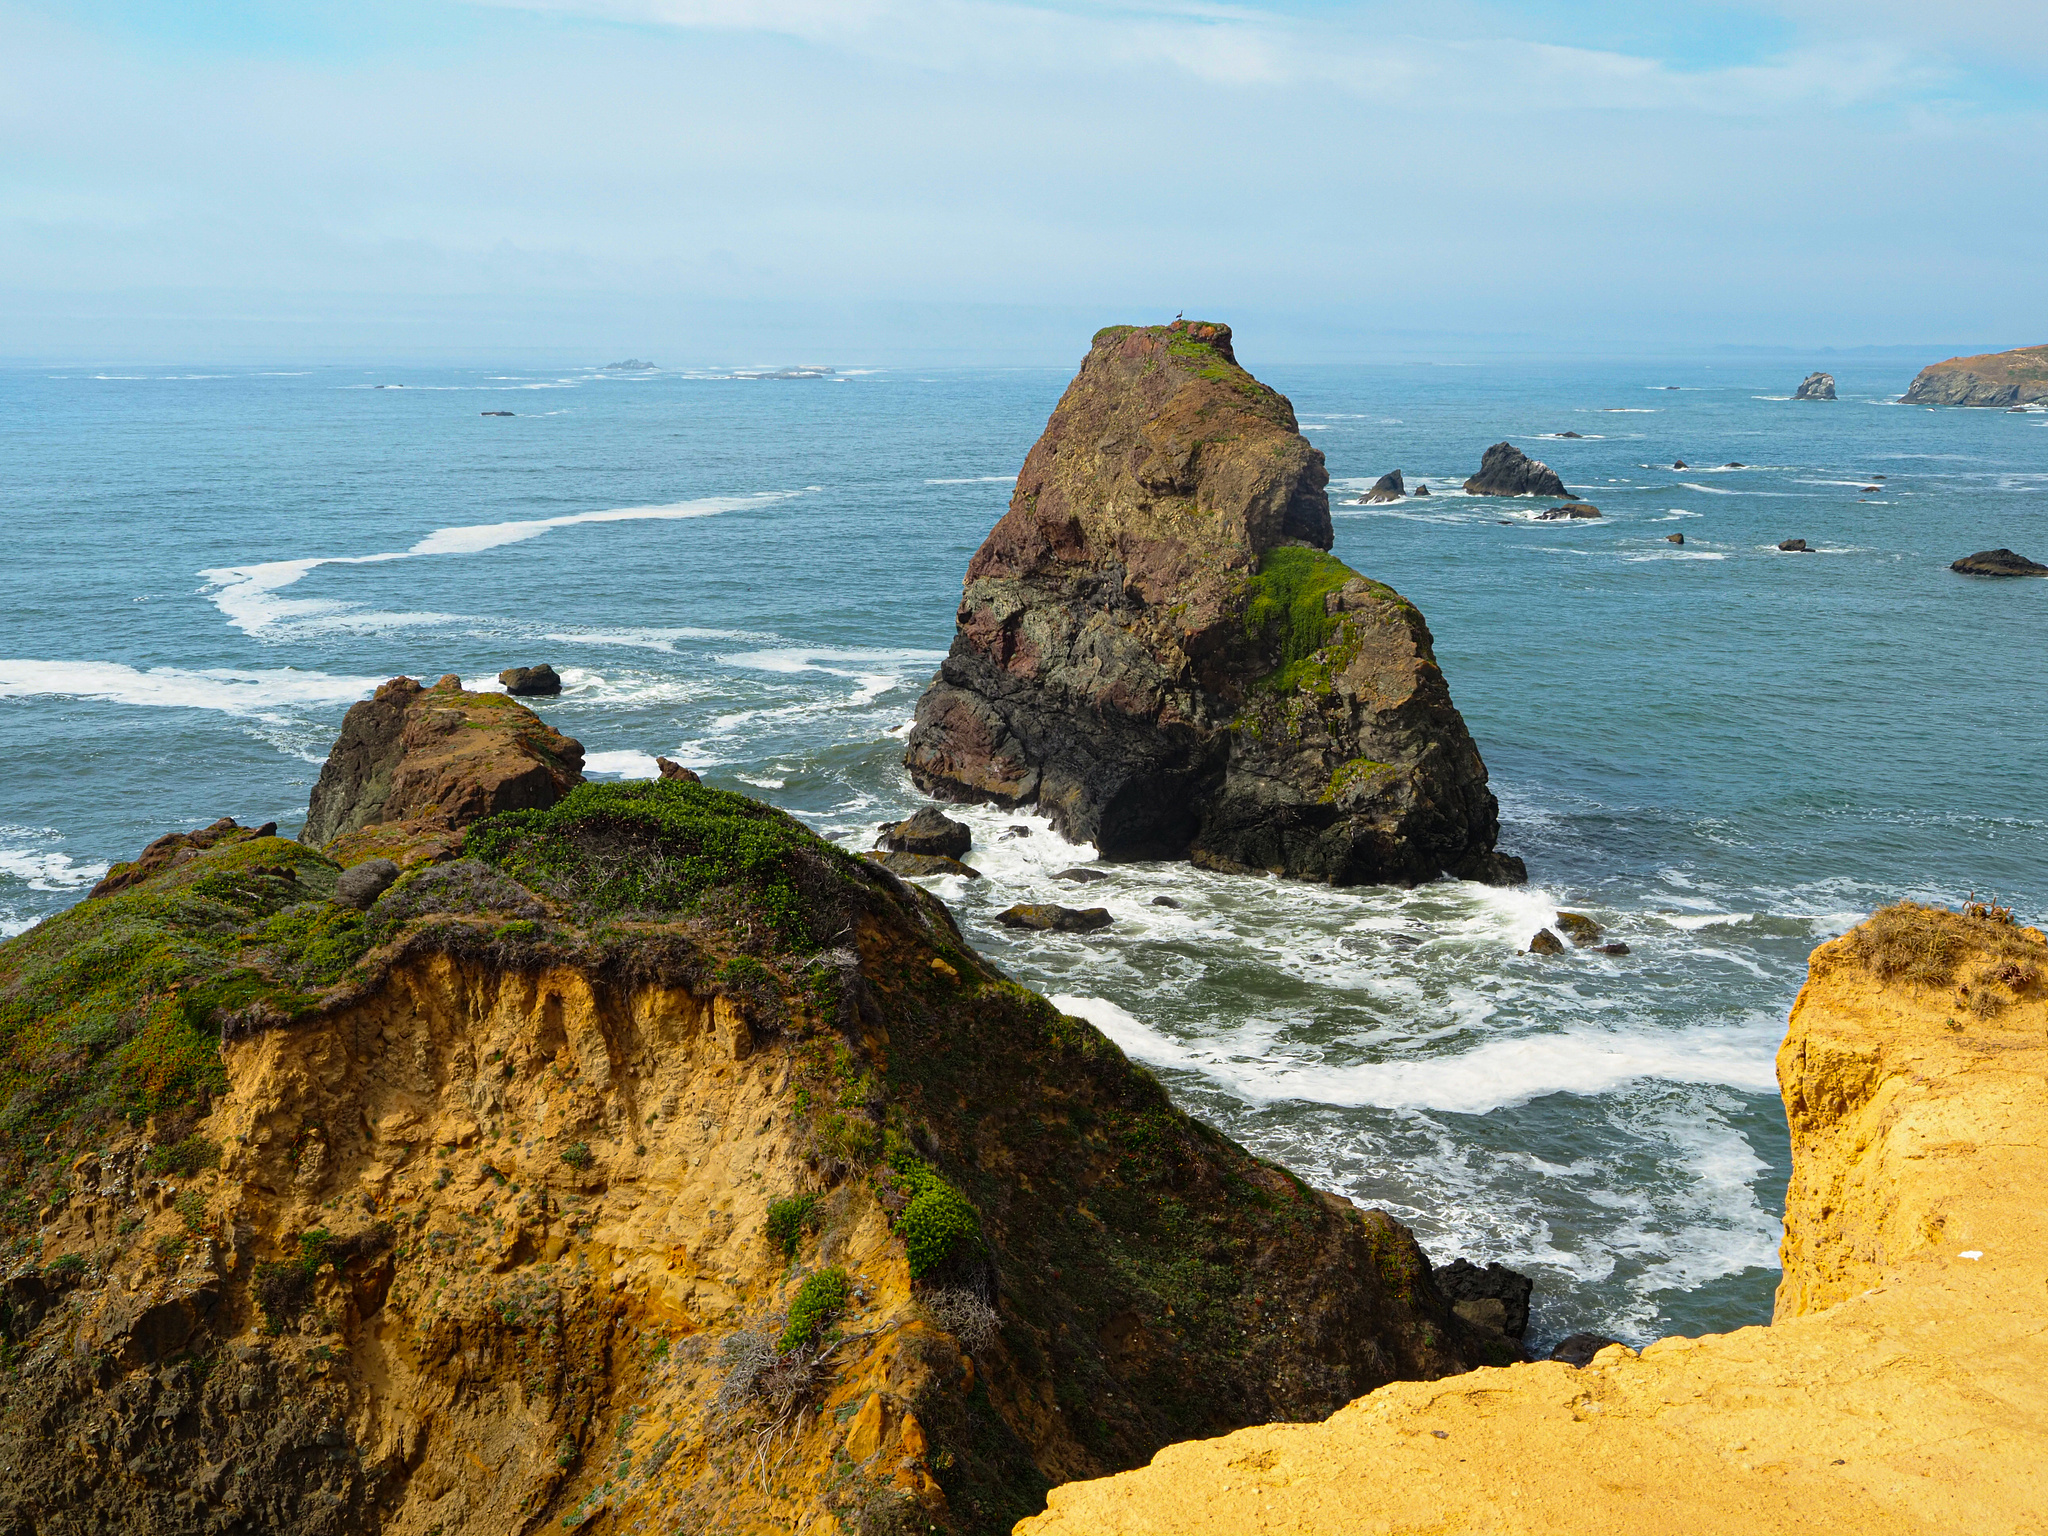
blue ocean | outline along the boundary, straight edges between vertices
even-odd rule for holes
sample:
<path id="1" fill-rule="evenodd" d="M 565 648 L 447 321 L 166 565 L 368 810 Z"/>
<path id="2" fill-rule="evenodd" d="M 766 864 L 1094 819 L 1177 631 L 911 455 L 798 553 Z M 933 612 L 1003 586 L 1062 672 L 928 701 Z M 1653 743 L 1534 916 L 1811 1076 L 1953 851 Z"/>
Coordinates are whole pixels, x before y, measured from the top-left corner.
<path id="1" fill-rule="evenodd" d="M 1886 901 L 1992 899 L 2037 922 L 2048 912 L 2048 581 L 1963 578 L 1948 562 L 1999 545 L 2048 560 L 2048 415 L 1899 406 L 1911 367 L 1836 365 L 1839 401 L 1791 401 L 1804 361 L 1774 357 L 1284 367 L 1240 336 L 1241 360 L 1288 396 L 1331 469 L 1337 555 L 1418 603 L 1503 806 L 1503 848 L 1527 859 L 1530 886 L 1340 890 L 1156 864 L 1118 865 L 1086 894 L 1117 920 L 1097 936 L 1014 935 L 991 920 L 1010 903 L 1073 896 L 1054 874 L 1093 857 L 1031 816 L 969 809 L 983 881 L 933 881 L 977 945 L 1156 1069 L 1181 1104 L 1308 1178 L 1411 1222 L 1432 1254 L 1504 1261 L 1537 1277 L 1536 1341 L 1590 1328 L 1632 1340 L 1767 1321 L 1789 1153 L 1772 1061 L 1811 949 Z M 921 802 L 898 763 L 916 699 L 950 641 L 962 575 L 1069 376 L 1064 369 L 588 368 L 43 368 L 0 371 L 0 934 L 60 910 L 155 836 L 227 816 L 293 831 L 347 705 L 396 673 L 489 685 L 503 667 L 550 661 L 567 684 L 540 712 L 585 745 L 591 776 L 652 776 L 657 753 L 787 809 L 852 848 Z M 1500 439 L 1550 463 L 1603 516 L 1566 524 L 1457 490 Z M 1590 913 L 1629 954 L 1532 957 L 1525 948 L 1560 907 Z M 1360 506 L 1362 490 L 1393 468 L 1431 497 Z"/>

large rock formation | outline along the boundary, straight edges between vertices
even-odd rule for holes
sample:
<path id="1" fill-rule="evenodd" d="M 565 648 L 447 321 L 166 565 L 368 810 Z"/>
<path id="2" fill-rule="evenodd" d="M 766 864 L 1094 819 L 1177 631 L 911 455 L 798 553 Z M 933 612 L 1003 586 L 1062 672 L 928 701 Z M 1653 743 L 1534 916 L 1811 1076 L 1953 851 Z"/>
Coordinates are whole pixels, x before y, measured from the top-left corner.
<path id="1" fill-rule="evenodd" d="M 1479 1371 L 1451 1382 L 1385 1387 L 1318 1426 L 1269 1426 L 1166 1450 L 1145 1470 L 1052 1491 L 1048 1514 L 1018 1527 L 1030 1536 L 1230 1536 L 1253 1530 L 1332 1536 L 1360 1531 L 1682 1535 L 1704 1532 L 2020 1532 L 2040 1530 L 2048 1452 L 2048 1212 L 2039 1195 L 2040 1148 L 2048 1134 L 2048 943 L 1994 910 L 1973 917 L 1905 905 L 1816 950 L 1778 1062 L 1794 1150 L 1775 1320 L 1771 1327 L 1601 1349 L 1583 1371 L 1561 1361 Z"/>
<path id="2" fill-rule="evenodd" d="M 2048 343 L 2000 353 L 1952 358 L 1920 370 L 1902 398 L 1905 403 L 1984 407 L 2002 407 L 2048 400 Z"/>
<path id="3" fill-rule="evenodd" d="M 1184 1115 L 1098 1031 L 1010 981 L 968 947 L 938 901 L 747 798 L 680 781 L 576 787 L 557 803 L 476 821 L 406 873 L 364 858 L 366 911 L 333 899 L 346 875 L 328 851 L 227 825 L 188 839 L 130 883 L 0 945 L 0 1531 L 203 1533 L 882 1530 L 997 1533 L 1039 1508 L 1047 1484 L 1139 1464 L 1168 1441 L 1271 1420 L 1314 1419 L 1393 1377 L 1440 1375 L 1519 1351 L 1452 1312 L 1405 1227 L 1311 1189 Z M 393 790 L 447 763 L 444 733 L 428 731 L 387 766 Z M 327 783 L 359 781 L 360 716 Z M 455 711 L 397 688 L 381 704 Z"/>
<path id="4" fill-rule="evenodd" d="M 1494 497 L 1538 496 L 1570 499 L 1570 494 L 1559 477 L 1547 464 L 1529 458 L 1511 443 L 1503 441 L 1485 450 L 1479 472 L 1463 482 L 1467 494 Z"/>
<path id="5" fill-rule="evenodd" d="M 1270 870 L 1335 883 L 1425 880 L 1443 871 L 1498 882 L 1522 878 L 1521 862 L 1494 853 L 1498 813 L 1479 754 L 1453 705 L 1421 614 L 1397 593 L 1334 560 L 1323 457 L 1299 433 L 1290 403 L 1237 366 L 1227 326 L 1181 323 L 1103 330 L 1025 462 L 1009 509 L 969 564 L 952 650 L 920 703 L 904 760 L 918 785 L 940 798 L 1038 804 L 1067 838 L 1095 843 L 1106 858 L 1188 858 L 1220 870 Z"/>
<path id="6" fill-rule="evenodd" d="M 503 694 L 466 692 L 451 674 L 429 689 L 408 677 L 393 678 L 347 712 L 340 735 L 313 789 L 301 840 L 316 847 L 375 826 L 379 832 L 354 840 L 362 856 L 406 849 L 444 852 L 454 831 L 481 817 L 508 810 L 546 808 L 582 780 L 582 747 Z"/>
<path id="7" fill-rule="evenodd" d="M 1795 393 L 1794 400 L 1834 401 L 1837 397 L 1835 381 L 1832 375 L 1824 372 L 1814 372 L 1804 379 Z"/>

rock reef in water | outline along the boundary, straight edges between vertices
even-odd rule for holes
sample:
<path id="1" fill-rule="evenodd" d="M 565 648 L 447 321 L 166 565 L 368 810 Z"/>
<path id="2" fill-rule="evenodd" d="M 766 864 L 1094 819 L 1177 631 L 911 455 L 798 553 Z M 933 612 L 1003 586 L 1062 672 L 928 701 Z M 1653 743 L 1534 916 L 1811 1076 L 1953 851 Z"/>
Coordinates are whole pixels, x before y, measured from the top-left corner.
<path id="1" fill-rule="evenodd" d="M 1393 502 L 1404 498 L 1406 494 L 1402 472 L 1395 469 L 1380 477 L 1368 491 L 1358 499 L 1361 503 L 1374 504 Z"/>
<path id="2" fill-rule="evenodd" d="M 1479 472 L 1463 482 L 1467 494 L 1495 497 L 1539 496 L 1570 500 L 1570 494 L 1557 474 L 1545 463 L 1531 459 L 1511 443 L 1503 441 L 1485 450 Z"/>
<path id="3" fill-rule="evenodd" d="M 1520 861 L 1494 852 L 1499 815 L 1480 756 L 1452 702 L 1421 614 L 1396 592 L 1334 559 L 1323 456 L 1299 434 L 1290 404 L 1237 365 L 1227 326 L 1182 322 L 1102 331 L 1024 465 L 1008 511 L 969 564 L 953 647 L 919 706 L 904 760 L 918 787 L 941 798 L 1038 805 L 1069 840 L 1094 842 L 1106 859 L 1185 858 L 1222 871 L 1265 870 L 1335 883 L 1420 882 L 1443 872 L 1502 883 L 1525 878 Z"/>
<path id="4" fill-rule="evenodd" d="M 1952 358 L 1922 369 L 1902 397 L 1903 403 L 1980 407 L 2005 407 L 2048 400 L 2048 343 L 2000 353 Z"/>
<path id="5" fill-rule="evenodd" d="M 534 762 L 516 742 L 545 729 L 503 698 L 440 689 L 388 686 L 351 714 L 320 796 L 342 837 L 322 848 L 221 822 L 129 867 L 135 878 L 0 945 L 0 1341 L 0 1531 L 266 1532 L 294 1536 L 583 1529 L 1007 1531 L 1054 1483 L 1140 1464 L 1168 1441 L 1270 1420 L 1315 1419 L 1392 1378 L 1443 1375 L 1518 1351 L 1453 1311 L 1406 1227 L 1313 1189 L 1186 1116 L 1101 1033 L 1010 980 L 966 945 L 941 903 L 764 804 L 688 781 L 531 786 L 545 803 L 473 818 Z M 408 868 L 363 850 L 421 822 L 407 785 L 445 790 L 435 836 L 407 842 Z"/>
<path id="6" fill-rule="evenodd" d="M 1794 399 L 1802 401 L 1832 401 L 1837 399 L 1835 381 L 1832 375 L 1824 372 L 1814 372 L 1805 378 L 1796 391 Z"/>
<path id="7" fill-rule="evenodd" d="M 1299 1536 L 1480 1530 L 1534 1536 L 1802 1531 L 1914 1536 L 1936 1531 L 2017 1532 L 2038 1529 L 2048 1445 L 2048 1214 L 2039 1197 L 2039 1151 L 2048 1126 L 2040 1085 L 2048 1076 L 2048 943 L 1996 911 L 1972 916 L 1907 905 L 1888 909 L 1814 952 L 1777 1064 L 1793 1141 L 1775 1322 L 1702 1338 L 1665 1338 L 1636 1351 L 1582 1336 L 1565 1358 L 1378 1390 L 1320 1425 L 1270 1425 L 1164 1451 L 1144 1470 L 1052 1491 L 1048 1513 L 1018 1527 L 1029 1536 L 1235 1536 L 1247 1530 L 1284 1530 Z"/>
<path id="8" fill-rule="evenodd" d="M 2008 549 L 2002 548 L 1975 553 L 1952 562 L 1951 569 L 1962 574 L 1997 577 L 2034 576 L 2048 576 L 2048 565 L 2043 565 Z"/>
<path id="9" fill-rule="evenodd" d="M 500 673 L 499 679 L 508 695 L 515 697 L 542 696 L 556 696 L 562 692 L 562 680 L 550 664 L 542 663 L 537 666 L 508 668 Z"/>

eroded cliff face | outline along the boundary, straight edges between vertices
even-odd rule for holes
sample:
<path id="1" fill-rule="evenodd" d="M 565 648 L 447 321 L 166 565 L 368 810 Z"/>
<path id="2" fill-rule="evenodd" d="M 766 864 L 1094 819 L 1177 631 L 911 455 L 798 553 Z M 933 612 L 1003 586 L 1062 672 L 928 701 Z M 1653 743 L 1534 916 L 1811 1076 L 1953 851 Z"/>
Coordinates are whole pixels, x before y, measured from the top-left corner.
<path id="1" fill-rule="evenodd" d="M 1511 1352 L 1450 1312 L 1405 1227 L 1308 1188 L 1185 1116 L 1101 1034 L 1008 980 L 964 944 L 940 902 L 746 798 L 680 782 L 597 786 L 460 830 L 461 857 L 423 857 L 364 912 L 334 901 L 340 864 L 306 845 L 238 828 L 0 947 L 5 1224 L 11 1244 L 0 1313 L 0 1532 L 489 1532 L 630 1529 L 995 1532 L 1036 1509 L 1048 1484 L 1136 1464 L 1170 1441 L 1255 1421 L 1316 1418 L 1390 1378 L 1449 1373 Z M 391 829 L 371 821 L 330 846 L 354 858 Z"/>
<path id="2" fill-rule="evenodd" d="M 1523 878 L 1520 862 L 1494 852 L 1499 819 L 1484 767 L 1437 667 L 1427 626 L 1411 603 L 1326 554 L 1332 541 L 1322 457 L 1300 434 L 1290 404 L 1236 364 L 1228 326 L 1179 322 L 1102 331 L 1023 467 L 1009 509 L 969 565 L 952 651 L 920 703 L 904 760 L 917 784 L 938 797 L 1039 805 L 1069 839 L 1095 842 L 1107 858 L 1188 857 L 1222 870 L 1268 870 L 1335 883 L 1416 882 L 1446 872 L 1499 882 Z"/>
<path id="3" fill-rule="evenodd" d="M 1891 909 L 1815 952 L 1778 1061 L 1795 1148 L 1775 1323 L 1725 1335 L 1657 1340 L 1639 1353 L 1612 1345 L 1583 1370 L 1552 1362 L 1478 1371 L 1448 1382 L 1389 1385 L 1315 1426 L 1269 1426 L 1167 1449 L 1143 1470 L 1052 1490 L 1047 1514 L 1018 1525 L 1028 1536 L 1090 1536 L 1489 1532 L 1696 1536 L 1697 1532 L 2036 1533 L 2048 1504 L 2048 1212 L 2039 1195 L 2040 1146 L 2048 1132 L 2048 947 L 2037 930 L 1910 905 Z"/>
<path id="4" fill-rule="evenodd" d="M 1981 407 L 2009 407 L 2013 405 L 2048 400 L 2048 345 L 2021 348 L 2001 353 L 1952 358 L 1922 369 L 1902 397 L 1903 403 Z"/>

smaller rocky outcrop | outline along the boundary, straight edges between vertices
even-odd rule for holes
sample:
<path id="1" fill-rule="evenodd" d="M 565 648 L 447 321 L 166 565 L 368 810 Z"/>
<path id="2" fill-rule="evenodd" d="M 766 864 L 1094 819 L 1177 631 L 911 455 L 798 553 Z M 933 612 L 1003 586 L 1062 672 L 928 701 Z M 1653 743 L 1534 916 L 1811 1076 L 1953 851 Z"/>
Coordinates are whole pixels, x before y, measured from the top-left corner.
<path id="1" fill-rule="evenodd" d="M 996 921 L 1008 927 L 1044 931 L 1084 933 L 1095 931 L 1111 925 L 1112 918 L 1107 909 L 1100 907 L 1076 910 L 1053 904 L 1018 904 L 997 915 Z"/>
<path id="2" fill-rule="evenodd" d="M 1811 548 L 1806 540 L 1802 538 L 1793 538 L 1780 541 L 1776 548 L 1783 552 L 1818 552 Z"/>
<path id="3" fill-rule="evenodd" d="M 1611 956 L 1627 956 L 1631 951 L 1626 944 L 1618 942 L 1612 942 L 1604 944 L 1590 946 L 1593 951 Z"/>
<path id="4" fill-rule="evenodd" d="M 650 361 L 631 358 L 605 365 L 603 371 L 655 371 L 658 365 Z"/>
<path id="5" fill-rule="evenodd" d="M 1741 461 L 1730 461 L 1722 466 L 1723 469 L 1743 469 L 1749 467 Z"/>
<path id="6" fill-rule="evenodd" d="M 516 414 L 509 410 L 488 410 L 486 411 L 481 411 L 480 415 L 486 417 L 512 417 Z"/>
<path id="7" fill-rule="evenodd" d="M 1480 1266 L 1458 1257 L 1434 1271 L 1438 1289 L 1461 1319 L 1520 1343 L 1526 1335 L 1533 1279 L 1496 1262 Z"/>
<path id="8" fill-rule="evenodd" d="M 1923 368 L 1902 397 L 1902 403 L 1980 407 L 2007 407 L 2048 400 L 2048 343 L 1999 353 L 1957 357 Z"/>
<path id="9" fill-rule="evenodd" d="M 1794 400 L 1832 401 L 1837 399 L 1835 381 L 1832 375 L 1819 371 L 1809 374 L 1797 389 Z"/>
<path id="10" fill-rule="evenodd" d="M 947 875 L 955 875 L 970 879 L 982 878 L 980 871 L 949 856 L 907 852 L 883 849 L 867 853 L 864 857 L 899 876 L 913 878 Z"/>
<path id="11" fill-rule="evenodd" d="M 1406 494 L 1402 474 L 1398 469 L 1381 476 L 1367 492 L 1358 498 L 1358 503 L 1367 504 L 1391 502 L 1403 499 Z"/>
<path id="12" fill-rule="evenodd" d="M 1426 483 L 1419 483 L 1414 492 L 1412 493 L 1414 497 L 1425 497 L 1430 495 L 1431 493 Z"/>
<path id="13" fill-rule="evenodd" d="M 1559 477 L 1547 464 L 1530 458 L 1509 442 L 1503 441 L 1485 450 L 1479 472 L 1465 481 L 1464 488 L 1469 494 L 1494 497 L 1540 496 L 1568 499 L 1570 494 Z"/>
<path id="14" fill-rule="evenodd" d="M 951 819 L 933 807 L 925 807 L 906 820 L 883 826 L 879 847 L 890 851 L 957 858 L 969 850 L 972 838 L 971 829 L 965 824 Z"/>
<path id="15" fill-rule="evenodd" d="M 1686 543 L 1685 535 L 1681 532 L 1676 532 L 1665 536 L 1665 541 L 1677 545 L 1682 545 Z"/>
<path id="16" fill-rule="evenodd" d="M 678 763 L 665 757 L 657 756 L 656 763 L 661 780 L 689 783 L 702 783 L 699 775 Z"/>
<path id="17" fill-rule="evenodd" d="M 1057 872 L 1053 878 L 1080 884 L 1101 882 L 1109 878 L 1105 872 L 1083 866 L 1077 866 Z"/>
<path id="18" fill-rule="evenodd" d="M 479 818 L 504 811 L 549 808 L 582 779 L 583 748 L 504 694 L 464 692 L 459 678 L 449 674 L 428 690 L 409 677 L 395 678 L 379 687 L 371 699 L 352 705 L 312 794 L 300 841 L 318 847 L 375 826 L 378 832 L 334 853 L 346 865 L 380 853 L 410 863 L 447 852 L 457 831 Z"/>
<path id="19" fill-rule="evenodd" d="M 1562 505 L 1548 509 L 1538 514 L 1539 520 L 1599 519 L 1603 515 L 1597 507 L 1587 503 L 1577 502 L 1568 502 Z"/>
<path id="20" fill-rule="evenodd" d="M 1689 468 L 1688 464 L 1683 459 L 1675 459 L 1671 467 L 1675 470 L 1680 470 Z"/>
<path id="21" fill-rule="evenodd" d="M 515 667 L 506 669 L 498 675 L 508 695 L 519 697 L 560 695 L 562 688 L 562 680 L 550 664 L 543 663 L 533 667 Z"/>
<path id="22" fill-rule="evenodd" d="M 1565 946 L 1555 933 L 1548 928 L 1543 928 L 1532 938 L 1527 953 L 1539 955 L 1557 955 L 1565 952 Z"/>
<path id="23" fill-rule="evenodd" d="M 2048 576 L 2048 565 L 2042 565 L 2009 549 L 2002 548 L 1975 553 L 1957 560 L 1950 565 L 1953 571 L 1967 575 L 1999 577 Z"/>
<path id="24" fill-rule="evenodd" d="M 1558 439 L 1580 440 L 1584 440 L 1584 435 L 1572 430 L 1567 430 L 1553 435 Z"/>
<path id="25" fill-rule="evenodd" d="M 244 833 L 232 817 L 223 817 L 207 827 L 188 833 L 168 833 L 149 844 L 135 860 L 115 864 L 88 894 L 87 900 L 105 897 L 138 884 L 171 867 L 188 862 L 200 852 L 231 836 L 238 836 Z M 275 835 L 276 823 L 267 823 L 252 834 L 259 837 Z"/>

